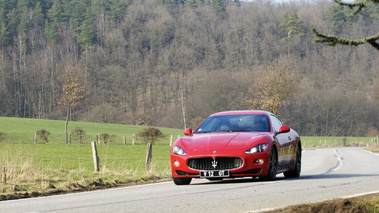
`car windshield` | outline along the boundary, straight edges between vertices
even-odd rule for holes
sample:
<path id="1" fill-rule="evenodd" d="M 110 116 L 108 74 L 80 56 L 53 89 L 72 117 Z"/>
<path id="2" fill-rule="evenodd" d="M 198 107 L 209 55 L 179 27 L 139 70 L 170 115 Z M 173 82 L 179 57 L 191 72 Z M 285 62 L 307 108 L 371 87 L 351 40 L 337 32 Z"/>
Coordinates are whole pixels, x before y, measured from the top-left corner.
<path id="1" fill-rule="evenodd" d="M 221 132 L 270 132 L 270 125 L 268 121 L 268 116 L 261 114 L 245 114 L 243 115 L 224 115 L 208 117 L 197 129 L 194 133 L 200 133 Z"/>

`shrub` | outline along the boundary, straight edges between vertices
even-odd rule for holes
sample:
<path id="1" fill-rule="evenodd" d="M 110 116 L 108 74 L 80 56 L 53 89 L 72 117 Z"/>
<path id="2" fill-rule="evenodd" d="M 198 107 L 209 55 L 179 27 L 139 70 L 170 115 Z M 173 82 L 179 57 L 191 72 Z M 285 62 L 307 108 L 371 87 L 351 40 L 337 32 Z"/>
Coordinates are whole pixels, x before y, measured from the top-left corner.
<path id="1" fill-rule="evenodd" d="M 82 129 L 78 127 L 76 127 L 71 133 L 75 141 L 79 143 L 83 143 L 83 141 L 86 135 L 86 132 Z"/>
<path id="2" fill-rule="evenodd" d="M 116 135 L 111 135 L 107 133 L 104 133 L 100 135 L 100 139 L 104 141 L 103 142 L 104 144 L 108 144 L 108 143 L 112 142 L 112 138 L 116 137 Z"/>
<path id="3" fill-rule="evenodd" d="M 147 127 L 149 128 L 146 128 L 137 133 L 137 137 L 143 138 L 141 139 L 146 143 L 153 143 L 159 139 L 159 138 L 163 138 L 165 137 L 163 133 L 158 129 L 151 127 Z"/>
<path id="4" fill-rule="evenodd" d="M 48 137 L 50 136 L 50 132 L 44 129 L 40 130 L 38 130 L 36 134 L 41 138 L 39 139 L 41 139 L 47 143 L 49 142 L 49 138 Z"/>
<path id="5" fill-rule="evenodd" d="M 3 142 L 5 139 L 6 134 L 4 132 L 0 132 L 0 142 Z"/>

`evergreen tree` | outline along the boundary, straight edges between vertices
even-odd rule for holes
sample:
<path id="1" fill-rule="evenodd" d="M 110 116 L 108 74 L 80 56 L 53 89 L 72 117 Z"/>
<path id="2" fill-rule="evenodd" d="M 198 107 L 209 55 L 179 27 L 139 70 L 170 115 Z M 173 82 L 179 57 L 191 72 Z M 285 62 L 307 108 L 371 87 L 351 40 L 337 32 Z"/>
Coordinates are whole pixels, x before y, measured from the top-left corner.
<path id="1" fill-rule="evenodd" d="M 327 12 L 325 15 L 325 19 L 329 21 L 332 29 L 335 34 L 340 35 L 346 27 L 346 26 L 350 25 L 356 20 L 356 16 L 353 15 L 352 11 L 342 7 L 336 6 L 332 6 Z"/>
<path id="2" fill-rule="evenodd" d="M 12 8 L 7 15 L 8 23 L 7 22 L 7 27 L 9 35 L 9 41 L 10 43 L 13 42 L 13 36 L 14 38 L 17 34 L 17 30 L 19 26 L 20 20 L 20 16 L 17 10 L 17 8 Z"/>
<path id="3" fill-rule="evenodd" d="M 8 29 L 8 20 L 7 15 L 9 8 L 9 1 L 7 0 L 0 0 L 0 45 L 1 47 L 6 46 L 8 45 L 11 39 L 10 38 L 11 33 L 10 32 Z"/>
<path id="4" fill-rule="evenodd" d="M 132 0 L 111 0 L 110 8 L 109 13 L 110 20 L 115 24 L 118 25 L 116 24 L 120 23 L 124 16 L 125 12 L 125 11 L 127 8 L 132 2 Z"/>
<path id="5" fill-rule="evenodd" d="M 55 45 L 59 44 L 59 39 L 57 31 L 62 22 L 64 22 L 65 19 L 64 10 L 61 0 L 54 0 L 52 7 L 48 10 L 47 17 L 45 25 L 45 30 L 46 38 L 47 36 L 49 42 Z"/>
<path id="6" fill-rule="evenodd" d="M 91 27 L 92 25 L 90 21 L 86 19 L 80 27 L 80 33 L 78 36 L 78 41 L 82 48 L 84 49 L 88 49 L 92 44 L 95 38 L 95 33 L 93 32 Z"/>
<path id="7" fill-rule="evenodd" d="M 61 0 L 54 0 L 52 7 L 48 10 L 47 16 L 49 21 L 50 22 L 58 24 L 58 23 L 65 22 L 65 13 L 63 5 Z"/>
<path id="8" fill-rule="evenodd" d="M 284 15 L 283 16 L 278 27 L 279 27 L 279 31 L 283 34 L 282 36 L 284 41 L 285 40 L 290 39 L 290 38 L 295 36 L 297 37 L 301 37 L 305 35 L 305 31 L 306 29 L 303 23 L 303 22 L 298 16 L 296 12 L 290 12 L 292 13 L 287 13 Z"/>
<path id="9" fill-rule="evenodd" d="M 226 11 L 226 4 L 225 0 L 212 0 L 211 3 L 214 8 L 217 12 L 222 13 Z"/>
<path id="10" fill-rule="evenodd" d="M 191 8 L 197 8 L 199 6 L 200 2 L 199 0 L 187 0 L 185 3 L 185 5 Z"/>

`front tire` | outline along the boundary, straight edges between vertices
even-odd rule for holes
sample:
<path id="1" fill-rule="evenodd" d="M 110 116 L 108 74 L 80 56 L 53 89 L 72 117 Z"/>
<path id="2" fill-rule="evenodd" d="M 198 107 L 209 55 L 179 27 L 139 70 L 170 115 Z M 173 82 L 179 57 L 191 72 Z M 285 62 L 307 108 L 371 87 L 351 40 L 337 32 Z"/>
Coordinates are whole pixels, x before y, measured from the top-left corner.
<path id="1" fill-rule="evenodd" d="M 277 153 L 275 149 L 274 150 L 274 146 L 271 151 L 270 158 L 268 174 L 265 176 L 260 179 L 262 179 L 268 181 L 272 181 L 276 179 L 277 169 Z"/>
<path id="2" fill-rule="evenodd" d="M 173 182 L 177 185 L 189 185 L 191 183 L 192 179 L 193 178 L 177 178 L 173 177 Z"/>
<path id="3" fill-rule="evenodd" d="M 301 158 L 302 152 L 300 144 L 299 144 L 296 152 L 296 156 L 294 170 L 292 170 L 285 172 L 284 173 L 285 178 L 296 178 L 300 177 L 301 169 Z"/>

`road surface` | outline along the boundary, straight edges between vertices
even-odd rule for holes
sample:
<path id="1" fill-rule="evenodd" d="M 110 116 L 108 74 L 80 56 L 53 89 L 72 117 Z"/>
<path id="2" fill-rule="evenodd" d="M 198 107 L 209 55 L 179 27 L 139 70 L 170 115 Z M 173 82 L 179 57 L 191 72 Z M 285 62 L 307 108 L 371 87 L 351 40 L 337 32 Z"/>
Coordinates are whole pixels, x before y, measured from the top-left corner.
<path id="1" fill-rule="evenodd" d="M 254 212 L 296 204 L 321 201 L 334 198 L 346 197 L 379 191 L 379 155 L 359 148 L 331 148 L 329 149 L 309 150 L 303 151 L 303 160 L 301 177 L 297 179 L 285 179 L 282 175 L 278 175 L 278 180 L 270 182 L 260 181 L 248 178 L 238 179 L 230 179 L 222 181 L 211 181 L 200 179 L 194 179 L 190 185 L 184 186 L 177 186 L 171 182 L 144 185 L 87 192 L 26 199 L 5 201 L 0 201 L 0 211 L 9 213 L 18 212 L 26 213 L 31 212 L 89 212 L 93 213 L 100 212 L 176 212 L 180 213 L 191 212 L 207 212 L 224 213 Z"/>

